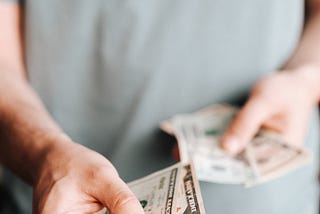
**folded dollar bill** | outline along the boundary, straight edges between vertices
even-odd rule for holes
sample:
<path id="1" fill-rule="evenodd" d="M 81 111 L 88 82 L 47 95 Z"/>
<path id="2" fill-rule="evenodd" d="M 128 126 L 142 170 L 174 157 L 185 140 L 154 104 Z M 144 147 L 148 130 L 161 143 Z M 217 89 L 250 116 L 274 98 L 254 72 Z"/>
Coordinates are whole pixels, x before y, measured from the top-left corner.
<path id="1" fill-rule="evenodd" d="M 147 176 L 131 182 L 127 184 L 140 202 L 146 214 L 205 214 L 205 210 L 201 194 L 198 180 L 197 180 L 192 162 L 184 164 L 180 162 L 164 169 L 151 174 Z M 110 214 L 106 208 L 94 214 Z"/>
<path id="2" fill-rule="evenodd" d="M 177 138 L 181 162 L 185 163 L 193 160 L 195 165 L 196 173 L 199 180 L 217 183 L 232 184 L 242 184 L 246 186 L 250 186 L 276 178 L 293 170 L 309 162 L 311 158 L 311 153 L 305 149 L 292 146 L 282 139 L 281 136 L 274 132 L 266 130 L 260 130 L 254 138 L 247 145 L 243 152 L 236 156 L 232 156 L 221 149 L 220 144 L 221 137 L 237 113 L 239 108 L 228 105 L 215 105 L 191 114 L 185 114 L 177 115 L 170 119 L 162 122 L 160 125 L 161 129 Z"/>
<path id="3" fill-rule="evenodd" d="M 132 190 L 139 200 L 144 209 L 145 213 L 150 214 L 204 214 L 205 212 L 199 186 L 192 164 L 188 163 L 185 164 L 179 163 L 172 166 L 135 181 L 128 184 L 129 188 Z"/>

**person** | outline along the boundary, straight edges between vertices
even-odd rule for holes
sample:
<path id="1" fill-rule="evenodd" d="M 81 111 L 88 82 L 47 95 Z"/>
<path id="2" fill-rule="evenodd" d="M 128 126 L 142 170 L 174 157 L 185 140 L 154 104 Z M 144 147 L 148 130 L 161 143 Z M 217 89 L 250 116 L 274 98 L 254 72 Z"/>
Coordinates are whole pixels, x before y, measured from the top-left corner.
<path id="1" fill-rule="evenodd" d="M 189 0 L 119 1 L 97 1 L 27 0 L 20 2 L 0 0 L 0 161 L 7 169 L 3 181 L 14 197 L 22 213 L 57 213 L 94 213 L 106 206 L 113 214 L 143 213 L 141 206 L 125 183 L 174 163 L 170 153 L 172 139 L 158 130 L 158 123 L 176 113 L 190 112 L 213 103 L 235 103 L 244 99 L 252 87 L 249 98 L 223 138 L 222 147 L 232 154 L 239 153 L 261 125 L 277 131 L 291 144 L 308 147 L 313 152 L 313 163 L 271 182 L 250 188 L 232 185 L 200 183 L 207 213 L 313 214 L 318 213 L 319 188 L 317 183 L 319 138 L 319 122 L 316 107 L 320 97 L 320 0 L 309 0 L 305 2 L 310 14 L 304 23 L 304 2 L 300 0 L 193 1 Z M 33 197 L 30 189 L 25 182 L 33 186 Z M 25 181 L 20 181 L 15 174 Z"/>

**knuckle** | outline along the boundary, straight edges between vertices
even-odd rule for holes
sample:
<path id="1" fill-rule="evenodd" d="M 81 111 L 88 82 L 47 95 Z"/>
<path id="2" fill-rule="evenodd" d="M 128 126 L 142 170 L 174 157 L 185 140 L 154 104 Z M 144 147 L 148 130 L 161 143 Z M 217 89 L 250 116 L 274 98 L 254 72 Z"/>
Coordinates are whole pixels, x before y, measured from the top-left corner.
<path id="1" fill-rule="evenodd" d="M 102 178 L 106 178 L 112 176 L 118 176 L 118 174 L 116 170 L 107 166 L 101 166 L 93 168 L 92 168 L 88 174 L 90 178 L 95 179 L 93 180 L 98 180 Z"/>
<path id="2" fill-rule="evenodd" d="M 121 209 L 129 204 L 131 204 L 137 202 L 137 200 L 135 196 L 131 193 L 125 190 L 121 190 L 114 194 L 113 199 L 111 206 L 111 210 L 116 210 Z"/>
<path id="3" fill-rule="evenodd" d="M 91 170 L 91 174 L 94 179 L 100 179 L 101 177 L 104 178 L 106 176 L 108 169 L 105 168 L 107 167 L 98 167 L 96 168 Z"/>

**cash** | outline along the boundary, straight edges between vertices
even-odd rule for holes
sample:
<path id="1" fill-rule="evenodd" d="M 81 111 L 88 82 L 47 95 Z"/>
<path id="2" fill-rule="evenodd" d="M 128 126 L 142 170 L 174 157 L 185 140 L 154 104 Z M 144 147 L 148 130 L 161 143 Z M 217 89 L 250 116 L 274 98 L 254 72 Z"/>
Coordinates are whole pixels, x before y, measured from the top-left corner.
<path id="1" fill-rule="evenodd" d="M 146 214 L 204 214 L 205 212 L 202 199 L 198 182 L 196 178 L 192 164 L 188 163 L 185 164 L 179 163 L 172 166 L 130 183 L 128 185 L 140 202 Z"/>
<path id="2" fill-rule="evenodd" d="M 151 174 L 127 184 L 140 202 L 143 209 L 146 214 L 205 214 L 205 210 L 201 194 L 198 180 L 197 180 L 192 162 L 184 164 L 180 162 L 171 166 Z M 105 207 L 104 209 L 94 214 L 109 214 L 108 210 Z"/>
<path id="3" fill-rule="evenodd" d="M 281 136 L 274 132 L 266 130 L 260 130 L 254 138 L 247 145 L 243 152 L 235 156 L 230 155 L 220 148 L 220 143 L 221 137 L 237 113 L 239 108 L 228 105 L 215 105 L 194 113 L 177 115 L 170 119 L 162 122 L 160 125 L 161 129 L 177 138 L 181 162 L 186 163 L 193 159 L 197 176 L 199 180 L 216 183 L 233 184 L 242 184 L 246 186 L 251 186 L 276 178 L 293 170 L 309 162 L 311 158 L 311 153 L 305 149 L 292 146 L 282 139 Z"/>

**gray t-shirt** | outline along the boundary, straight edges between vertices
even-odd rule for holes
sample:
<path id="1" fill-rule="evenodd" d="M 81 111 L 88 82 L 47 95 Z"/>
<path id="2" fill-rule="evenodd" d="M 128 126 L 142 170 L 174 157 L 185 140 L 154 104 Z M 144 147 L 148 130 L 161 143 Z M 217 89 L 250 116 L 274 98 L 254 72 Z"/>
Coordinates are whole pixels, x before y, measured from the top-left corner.
<path id="1" fill-rule="evenodd" d="M 170 153 L 172 139 L 159 131 L 158 126 L 159 122 L 178 112 L 190 112 L 210 104 L 225 102 L 234 103 L 244 98 L 254 83 L 263 76 L 279 68 L 290 57 L 300 37 L 303 21 L 303 0 L 245 0 L 239 1 L 217 0 L 122 0 L 67 1 L 63 0 L 25 0 L 25 30 L 27 69 L 31 83 L 40 96 L 54 118 L 74 140 L 105 155 L 117 168 L 122 178 L 127 181 L 137 178 L 173 163 Z M 248 189 L 238 186 L 203 183 L 201 185 L 207 213 L 286 214 L 317 214 L 318 202 L 317 169 L 318 165 L 318 124 L 316 113 L 306 145 L 314 152 L 314 163 L 272 182 Z M 8 175 L 7 181 L 24 211 L 30 213 L 31 197 L 22 183 Z"/>

